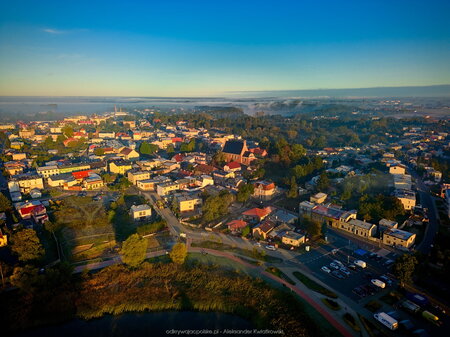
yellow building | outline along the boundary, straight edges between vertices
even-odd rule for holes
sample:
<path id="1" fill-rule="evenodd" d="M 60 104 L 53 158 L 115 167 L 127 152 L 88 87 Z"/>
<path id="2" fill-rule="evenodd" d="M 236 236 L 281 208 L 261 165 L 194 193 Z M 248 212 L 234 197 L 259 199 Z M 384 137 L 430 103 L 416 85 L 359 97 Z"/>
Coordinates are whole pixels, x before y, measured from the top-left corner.
<path id="1" fill-rule="evenodd" d="M 139 205 L 135 206 L 136 205 L 131 206 L 130 213 L 130 214 L 133 218 L 133 220 L 138 220 L 145 219 L 151 216 L 152 214 L 152 212 L 151 207 L 145 204 L 141 204 L 143 205 Z"/>
<path id="2" fill-rule="evenodd" d="M 35 134 L 35 130 L 33 129 L 21 129 L 19 132 L 19 136 L 22 138 L 27 139 L 33 137 Z"/>
<path id="3" fill-rule="evenodd" d="M 197 208 L 196 207 L 201 205 L 202 203 L 202 199 L 196 196 L 184 195 L 180 195 L 175 198 L 177 204 L 178 210 L 179 208 L 180 213 L 193 211 Z"/>
<path id="4" fill-rule="evenodd" d="M 179 189 L 179 183 L 175 182 L 165 182 L 167 183 L 158 184 L 156 190 L 158 195 L 161 196 L 165 196 L 171 192 Z"/>
<path id="5" fill-rule="evenodd" d="M 36 169 L 38 174 L 43 177 L 45 178 L 49 178 L 48 177 L 60 174 L 60 170 L 59 170 L 58 166 L 42 166 L 44 167 L 39 167 Z"/>
<path id="6" fill-rule="evenodd" d="M 25 177 L 20 177 L 13 179 L 8 182 L 8 187 L 10 192 L 15 192 L 28 193 L 33 189 L 42 189 L 44 188 L 43 181 L 42 177 L 36 176 L 23 176 Z"/>
<path id="7" fill-rule="evenodd" d="M 130 182 L 134 185 L 137 185 L 137 182 L 141 180 L 146 180 L 150 179 L 150 172 L 146 171 L 136 171 L 130 170 L 132 171 L 128 171 L 127 177 Z"/>
<path id="8" fill-rule="evenodd" d="M 118 161 L 117 162 L 113 162 L 109 163 L 109 171 L 112 173 L 120 174 L 125 175 L 126 172 L 132 169 L 132 164 L 128 162 L 120 161 L 122 162 Z"/>
<path id="9" fill-rule="evenodd" d="M 393 228 L 389 229 L 388 229 L 383 232 L 383 243 L 387 245 L 404 247 L 405 248 L 410 248 L 414 243 L 416 236 L 416 234 L 408 232 L 403 230 Z"/>
<path id="10" fill-rule="evenodd" d="M 298 247 L 305 242 L 305 236 L 295 232 L 287 231 L 282 236 L 282 243 L 296 247 Z"/>

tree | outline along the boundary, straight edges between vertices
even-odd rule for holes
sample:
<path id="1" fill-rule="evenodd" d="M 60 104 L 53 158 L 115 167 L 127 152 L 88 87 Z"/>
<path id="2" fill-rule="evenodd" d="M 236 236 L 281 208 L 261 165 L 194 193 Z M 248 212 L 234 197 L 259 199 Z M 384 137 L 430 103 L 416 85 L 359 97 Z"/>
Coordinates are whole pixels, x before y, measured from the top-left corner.
<path id="1" fill-rule="evenodd" d="M 20 231 L 13 235 L 12 240 L 12 251 L 18 255 L 20 261 L 28 261 L 35 260 L 39 259 L 44 256 L 45 251 L 40 242 L 35 230 L 31 229 L 25 229 Z"/>
<path id="2" fill-rule="evenodd" d="M 185 244 L 183 243 L 176 243 L 173 247 L 171 252 L 170 253 L 170 257 L 174 263 L 179 264 L 183 264 L 187 256 L 187 249 Z"/>
<path id="3" fill-rule="evenodd" d="M 415 256 L 404 254 L 398 258 L 395 262 L 393 266 L 393 272 L 400 282 L 402 286 L 406 283 L 410 282 L 416 266 L 418 262 Z"/>
<path id="4" fill-rule="evenodd" d="M 122 256 L 121 257 L 123 262 L 133 268 L 137 268 L 145 259 L 147 250 L 148 242 L 146 239 L 141 237 L 137 234 L 132 234 L 123 244 L 120 252 Z"/>
<path id="5" fill-rule="evenodd" d="M 141 154 L 150 155 L 158 151 L 159 149 L 159 147 L 157 145 L 148 143 L 149 142 L 143 142 L 140 147 L 139 150 L 139 151 Z"/>
<path id="6" fill-rule="evenodd" d="M 322 233 L 322 225 L 317 221 L 313 220 L 309 217 L 303 217 L 302 221 L 307 232 L 311 237 L 317 237 L 321 235 Z"/>
<path id="7" fill-rule="evenodd" d="M 68 138 L 72 137 L 74 133 L 74 131 L 72 127 L 70 126 L 65 126 L 62 130 L 63 135 L 67 137 Z"/>
<path id="8" fill-rule="evenodd" d="M 12 209 L 12 205 L 9 199 L 2 193 L 0 193 L 0 212 L 10 211 Z"/>
<path id="9" fill-rule="evenodd" d="M 254 185 L 252 184 L 241 184 L 239 187 L 237 195 L 237 198 L 236 198 L 238 202 L 246 202 L 254 192 Z"/>
<path id="10" fill-rule="evenodd" d="M 242 234 L 241 232 L 242 237 L 246 237 L 250 232 L 250 226 L 247 226 L 242 229 Z"/>
<path id="11" fill-rule="evenodd" d="M 328 189 L 328 188 L 330 184 L 329 178 L 325 172 L 323 172 L 320 176 L 317 182 L 317 188 L 322 191 Z"/>
<path id="12" fill-rule="evenodd" d="M 100 156 L 104 155 L 105 151 L 104 149 L 100 148 L 96 148 L 94 149 L 94 153 L 96 156 Z"/>
<path id="13" fill-rule="evenodd" d="M 166 151 L 168 153 L 174 153 L 175 151 L 173 144 L 169 144 L 168 146 L 167 144 Z"/>
<path id="14" fill-rule="evenodd" d="M 290 188 L 287 195 L 289 199 L 290 198 L 296 198 L 298 195 L 298 186 L 294 175 L 293 177 L 292 175 L 290 183 Z"/>
<path id="15" fill-rule="evenodd" d="M 224 153 L 221 151 L 219 151 L 215 153 L 212 159 L 213 163 L 218 166 L 219 166 L 223 165 L 226 161 L 226 157 Z"/>
<path id="16" fill-rule="evenodd" d="M 12 285 L 20 289 L 20 290 L 28 293 L 32 293 L 36 286 L 39 280 L 38 269 L 29 265 L 22 267 L 15 267 L 13 273 L 10 277 L 10 281 Z"/>

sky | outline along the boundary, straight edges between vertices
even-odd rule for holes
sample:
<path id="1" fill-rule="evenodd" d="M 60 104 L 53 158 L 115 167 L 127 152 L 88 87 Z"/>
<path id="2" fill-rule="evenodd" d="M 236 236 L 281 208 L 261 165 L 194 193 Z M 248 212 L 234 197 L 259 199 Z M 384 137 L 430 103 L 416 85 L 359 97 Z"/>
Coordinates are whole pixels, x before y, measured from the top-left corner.
<path id="1" fill-rule="evenodd" d="M 232 91 L 282 90 L 450 84 L 450 27 L 448 20 L 450 0 L 417 1 L 413 0 L 360 0 L 356 1 L 336 0 L 259 1 L 245 0 L 124 1 L 50 1 L 0 0 L 0 96 L 210 96 Z"/>

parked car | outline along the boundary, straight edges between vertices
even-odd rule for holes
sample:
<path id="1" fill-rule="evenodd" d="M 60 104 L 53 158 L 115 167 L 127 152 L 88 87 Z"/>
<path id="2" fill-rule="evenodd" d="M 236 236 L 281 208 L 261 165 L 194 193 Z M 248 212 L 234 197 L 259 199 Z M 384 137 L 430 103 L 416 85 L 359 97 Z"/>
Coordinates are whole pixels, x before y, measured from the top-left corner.
<path id="1" fill-rule="evenodd" d="M 276 247 L 271 245 L 267 245 L 264 247 L 268 250 L 275 251 L 276 249 Z"/>
<path id="2" fill-rule="evenodd" d="M 320 269 L 323 271 L 327 273 L 330 273 L 332 271 L 326 266 L 324 266 Z"/>
<path id="3" fill-rule="evenodd" d="M 255 246 L 260 247 L 261 247 L 261 243 L 260 242 L 256 242 L 255 245 Z"/>
<path id="4" fill-rule="evenodd" d="M 399 322 L 399 327 L 406 331 L 413 331 L 415 329 L 415 325 L 409 320 L 407 319 Z"/>
<path id="5" fill-rule="evenodd" d="M 339 265 L 333 262 L 331 262 L 330 265 L 330 267 L 336 270 L 337 270 L 341 267 Z"/>
<path id="6" fill-rule="evenodd" d="M 343 267 L 342 267 L 338 270 L 347 276 L 350 276 L 351 273 L 350 272 L 347 268 Z"/>
<path id="7" fill-rule="evenodd" d="M 426 330 L 422 329 L 418 329 L 412 332 L 412 334 L 413 336 L 418 337 L 428 337 L 430 336 Z"/>
<path id="8" fill-rule="evenodd" d="M 372 278 L 371 283 L 374 285 L 381 288 L 385 288 L 386 286 L 386 284 L 382 281 L 378 279 L 373 279 Z"/>
<path id="9" fill-rule="evenodd" d="M 344 265 L 341 261 L 337 260 L 333 260 L 332 262 L 340 266 L 340 267 L 344 267 Z"/>
<path id="10" fill-rule="evenodd" d="M 392 280 L 385 275 L 383 275 L 379 277 L 380 280 L 384 282 L 388 285 L 391 286 L 393 282 L 392 281 Z"/>
<path id="11" fill-rule="evenodd" d="M 336 270 L 333 270 L 331 273 L 333 276 L 339 279 L 343 279 L 345 278 L 343 274 Z"/>
<path id="12" fill-rule="evenodd" d="M 348 268 L 353 270 L 356 271 L 357 269 L 356 265 L 352 264 L 351 263 L 348 267 Z"/>
<path id="13" fill-rule="evenodd" d="M 388 259 L 383 265 L 387 267 L 392 265 L 395 261 L 390 259 Z"/>

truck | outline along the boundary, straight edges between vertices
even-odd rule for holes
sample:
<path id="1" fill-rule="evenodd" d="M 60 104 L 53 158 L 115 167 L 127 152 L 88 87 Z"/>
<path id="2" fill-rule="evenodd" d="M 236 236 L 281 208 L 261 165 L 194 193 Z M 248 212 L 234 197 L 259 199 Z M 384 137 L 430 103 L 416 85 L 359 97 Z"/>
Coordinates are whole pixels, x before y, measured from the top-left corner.
<path id="1" fill-rule="evenodd" d="M 365 261 L 361 260 L 355 260 L 354 263 L 355 265 L 361 267 L 359 268 L 363 268 L 363 269 L 367 267 L 367 265 Z"/>
<path id="2" fill-rule="evenodd" d="M 400 304 L 403 309 L 412 313 L 417 313 L 421 308 L 420 306 L 411 301 L 407 300 L 405 300 Z"/>
<path id="3" fill-rule="evenodd" d="M 378 279 L 373 279 L 372 278 L 371 283 L 378 287 L 383 288 L 387 287 L 386 286 L 386 284 L 382 281 Z"/>
<path id="4" fill-rule="evenodd" d="M 430 322 L 438 326 L 442 325 L 441 324 L 441 320 L 440 322 L 439 317 L 428 311 L 423 311 L 421 316 Z"/>
<path id="5" fill-rule="evenodd" d="M 381 312 L 374 314 L 374 318 L 382 324 L 391 330 L 396 330 L 398 327 L 398 321 L 393 318 L 384 312 Z"/>

